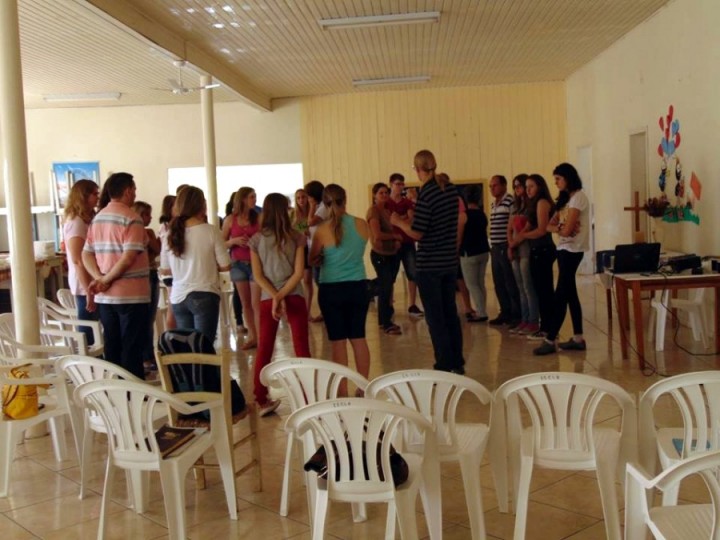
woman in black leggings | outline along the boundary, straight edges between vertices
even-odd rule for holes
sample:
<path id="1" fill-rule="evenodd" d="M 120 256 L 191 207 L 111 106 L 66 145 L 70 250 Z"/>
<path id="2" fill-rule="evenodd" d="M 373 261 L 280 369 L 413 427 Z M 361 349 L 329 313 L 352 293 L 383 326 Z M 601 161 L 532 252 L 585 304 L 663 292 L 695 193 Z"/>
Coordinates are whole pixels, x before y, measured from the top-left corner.
<path id="1" fill-rule="evenodd" d="M 548 226 L 549 231 L 558 234 L 557 256 L 559 273 L 553 301 L 555 312 L 552 324 L 543 343 L 533 351 L 535 355 L 544 355 L 556 352 L 557 348 L 556 340 L 569 306 L 573 327 L 573 338 L 559 344 L 562 350 L 586 350 L 586 345 L 583 334 L 582 310 L 576 287 L 575 275 L 584 255 L 584 251 L 588 249 L 589 209 L 589 201 L 582 189 L 582 182 L 574 166 L 568 163 L 562 163 L 556 167 L 553 173 L 556 184 L 560 192 L 556 204 L 555 212 Z"/>

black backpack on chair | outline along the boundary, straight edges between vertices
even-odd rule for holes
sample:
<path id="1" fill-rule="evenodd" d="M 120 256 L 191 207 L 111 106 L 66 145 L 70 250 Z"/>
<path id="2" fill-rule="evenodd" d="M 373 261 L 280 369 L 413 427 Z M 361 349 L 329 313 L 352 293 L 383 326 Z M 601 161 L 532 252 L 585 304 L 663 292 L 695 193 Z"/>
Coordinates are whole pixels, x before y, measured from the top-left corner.
<path id="1" fill-rule="evenodd" d="M 177 364 L 168 366 L 173 390 L 177 392 L 221 392 L 221 380 L 220 371 L 217 366 L 197 364 Z M 190 353 L 209 354 L 215 355 L 216 352 L 211 342 L 205 335 L 198 331 L 189 329 L 177 329 L 163 332 L 159 339 L 158 347 L 161 355 Z M 245 398 L 237 382 L 234 379 L 231 383 L 231 407 L 233 416 L 243 411 L 246 406 Z M 200 413 L 205 420 L 209 420 L 209 411 Z"/>

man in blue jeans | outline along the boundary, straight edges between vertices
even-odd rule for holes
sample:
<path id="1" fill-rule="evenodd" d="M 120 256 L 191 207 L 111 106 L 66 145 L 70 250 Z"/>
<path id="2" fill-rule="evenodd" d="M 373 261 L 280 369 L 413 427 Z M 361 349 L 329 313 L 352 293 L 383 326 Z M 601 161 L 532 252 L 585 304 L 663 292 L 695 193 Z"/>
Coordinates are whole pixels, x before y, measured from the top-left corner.
<path id="1" fill-rule="evenodd" d="M 501 175 L 496 175 L 491 178 L 489 186 L 491 194 L 495 200 L 491 203 L 490 224 L 491 266 L 494 285 L 496 294 L 501 311 L 497 317 L 488 322 L 492 325 L 499 325 L 506 324 L 512 327 L 516 326 L 521 322 L 520 301 L 519 292 L 515 280 L 511 262 L 508 256 L 508 241 L 507 230 L 513 198 L 507 191 L 507 179 Z"/>

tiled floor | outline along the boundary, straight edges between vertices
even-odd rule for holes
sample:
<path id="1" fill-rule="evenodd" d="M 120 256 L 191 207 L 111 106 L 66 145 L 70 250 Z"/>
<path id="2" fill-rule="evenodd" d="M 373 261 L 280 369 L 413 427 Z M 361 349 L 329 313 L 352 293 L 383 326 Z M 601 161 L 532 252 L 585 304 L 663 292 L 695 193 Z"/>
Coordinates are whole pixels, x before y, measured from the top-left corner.
<path id="1" fill-rule="evenodd" d="M 104 440 L 98 436 L 93 462 L 92 494 L 83 501 L 78 500 L 79 469 L 75 458 L 59 463 L 54 460 L 49 437 L 27 440 L 17 448 L 9 498 L 0 499 L 0 536 L 1 540 L 96 538 L 104 465 Z M 617 320 L 609 331 L 603 290 L 590 277 L 580 279 L 588 350 L 539 358 L 531 355 L 533 344 L 504 330 L 482 324 L 463 323 L 467 374 L 493 390 L 509 378 L 529 372 L 556 370 L 586 373 L 609 379 L 635 394 L 659 379 L 659 375 L 640 373 L 636 360 L 624 361 L 620 357 Z M 187 517 L 190 539 L 255 538 L 264 540 L 309 538 L 308 517 L 299 463 L 295 465 L 289 517 L 283 519 L 277 514 L 285 444 L 283 422 L 289 411 L 285 403 L 276 414 L 260 420 L 263 466 L 264 492 L 252 493 L 250 479 L 238 481 L 239 520 L 228 520 L 221 484 L 211 475 L 209 489 L 197 492 L 193 482 L 187 482 Z M 568 538 L 579 540 L 606 538 L 595 475 L 557 471 L 536 471 L 533 476 L 526 537 L 545 540 Z M 372 356 L 371 377 L 397 369 L 432 366 L 432 352 L 426 324 L 406 317 L 404 294 L 398 292 L 396 321 L 404 328 L 401 336 L 385 336 L 378 331 L 376 311 L 372 308 L 368 320 L 368 338 Z M 167 537 L 161 491 L 158 480 L 153 478 L 149 508 L 142 516 L 127 507 L 123 474 L 119 474 L 109 519 L 108 538 L 150 539 Z M 443 466 L 443 517 L 444 537 L 451 540 L 471 538 L 459 469 L 456 465 Z M 665 353 L 648 352 L 648 361 L 655 366 L 662 353 L 668 374 L 718 368 L 718 355 L 702 356 L 703 350 L 682 327 L 676 341 L 696 354 L 688 354 L 673 344 L 673 332 L 668 331 Z M 369 507 L 369 521 L 354 525 L 348 505 L 332 505 L 327 528 L 328 538 L 382 538 L 386 509 Z M 488 464 L 481 471 L 486 528 L 490 538 L 512 538 L 514 516 L 499 512 Z M 311 324 L 312 352 L 319 358 L 329 358 L 329 349 L 322 324 Z M 247 373 L 253 355 L 238 353 L 236 367 L 247 397 L 252 395 Z M 287 329 L 282 329 L 278 340 L 276 358 L 292 355 Z M 683 500 L 703 500 L 702 488 L 694 483 L 680 490 Z M 418 505 L 418 522 L 421 537 L 428 533 Z M 492 298 L 489 313 L 497 313 Z M 564 335 L 570 331 L 567 320 Z"/>

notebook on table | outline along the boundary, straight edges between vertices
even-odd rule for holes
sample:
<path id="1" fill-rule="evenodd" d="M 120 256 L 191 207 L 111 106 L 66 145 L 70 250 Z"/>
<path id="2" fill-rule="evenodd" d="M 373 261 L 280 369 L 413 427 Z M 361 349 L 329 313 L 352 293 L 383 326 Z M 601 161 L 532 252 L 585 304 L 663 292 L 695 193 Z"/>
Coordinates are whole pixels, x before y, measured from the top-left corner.
<path id="1" fill-rule="evenodd" d="M 660 243 L 634 243 L 636 244 L 616 245 L 615 252 L 613 267 L 609 270 L 615 274 L 633 273 L 656 272 L 659 266 L 660 252 Z"/>

